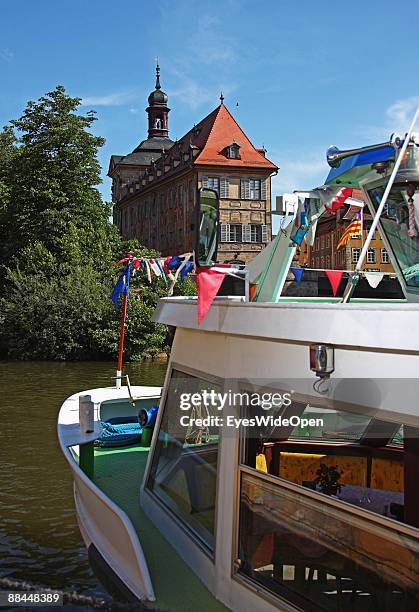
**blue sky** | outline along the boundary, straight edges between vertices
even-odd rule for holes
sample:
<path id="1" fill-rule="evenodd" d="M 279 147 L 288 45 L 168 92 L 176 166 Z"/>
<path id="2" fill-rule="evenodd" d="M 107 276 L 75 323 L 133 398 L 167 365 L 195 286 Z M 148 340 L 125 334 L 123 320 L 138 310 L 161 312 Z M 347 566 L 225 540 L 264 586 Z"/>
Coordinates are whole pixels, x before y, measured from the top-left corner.
<path id="1" fill-rule="evenodd" d="M 84 110 L 94 108 L 97 112 L 96 132 L 107 139 L 100 155 L 104 180 L 100 188 L 106 199 L 110 199 L 110 183 L 106 173 L 110 154 L 128 154 L 146 135 L 146 100 L 154 85 L 155 55 L 160 57 L 162 86 L 169 96 L 171 138 L 179 137 L 218 105 L 222 89 L 226 104 L 255 145 L 267 147 L 269 158 L 281 167 L 273 181 L 274 195 L 295 189 L 309 188 L 321 184 L 327 173 L 325 152 L 330 143 L 349 148 L 386 140 L 391 132 L 405 130 L 419 101 L 417 25 L 417 2 L 406 0 L 401 6 L 387 0 L 339 2 L 263 0 L 258 2 L 246 0 L 165 0 L 153 3 L 144 1 L 74 0 L 70 2 L 20 0 L 2 4 L 2 35 L 0 41 L 0 123 L 19 117 L 28 99 L 35 99 L 62 83 L 70 94 L 83 98 Z"/>

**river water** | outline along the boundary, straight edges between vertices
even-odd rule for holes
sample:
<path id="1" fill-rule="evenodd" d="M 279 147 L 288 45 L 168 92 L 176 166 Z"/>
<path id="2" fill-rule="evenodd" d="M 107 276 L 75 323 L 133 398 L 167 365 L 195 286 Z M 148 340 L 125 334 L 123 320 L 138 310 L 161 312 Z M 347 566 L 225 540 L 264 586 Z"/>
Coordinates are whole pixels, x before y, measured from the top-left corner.
<path id="1" fill-rule="evenodd" d="M 0 362 L 0 576 L 32 582 L 47 587 L 78 592 L 86 595 L 103 596 L 105 592 L 90 568 L 85 548 L 78 529 L 74 510 L 71 473 L 58 446 L 56 431 L 57 414 L 65 398 L 77 391 L 113 385 L 114 364 L 100 363 Z M 163 385 L 166 364 L 154 363 L 129 364 L 126 369 L 132 384 Z M 87 608 L 66 605 L 62 610 L 82 610 Z"/>

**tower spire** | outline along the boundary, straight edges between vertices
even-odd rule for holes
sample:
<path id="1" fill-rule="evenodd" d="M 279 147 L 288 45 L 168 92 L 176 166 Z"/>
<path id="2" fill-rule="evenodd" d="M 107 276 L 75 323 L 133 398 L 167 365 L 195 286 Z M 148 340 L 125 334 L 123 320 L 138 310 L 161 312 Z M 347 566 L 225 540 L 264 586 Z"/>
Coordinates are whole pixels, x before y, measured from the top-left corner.
<path id="1" fill-rule="evenodd" d="M 157 55 L 156 60 L 156 83 L 155 88 L 157 89 L 161 89 L 160 78 L 160 69 L 159 62 L 159 58 Z"/>
<path id="2" fill-rule="evenodd" d="M 222 92 L 221 90 L 220 99 L 221 105 L 225 104 L 224 103 L 224 97 Z"/>

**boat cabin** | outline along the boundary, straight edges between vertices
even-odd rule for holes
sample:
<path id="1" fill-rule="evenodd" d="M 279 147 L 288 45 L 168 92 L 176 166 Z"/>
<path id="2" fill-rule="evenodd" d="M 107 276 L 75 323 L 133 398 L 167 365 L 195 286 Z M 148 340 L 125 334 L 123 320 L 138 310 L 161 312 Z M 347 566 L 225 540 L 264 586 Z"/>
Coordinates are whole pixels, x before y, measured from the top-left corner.
<path id="1" fill-rule="evenodd" d="M 419 602 L 419 498 L 416 477 L 419 460 L 419 421 L 417 408 L 419 353 L 415 321 L 419 314 L 419 305 L 402 310 L 400 305 L 387 305 L 385 321 L 397 329 L 396 336 L 375 327 L 377 305 L 342 305 L 337 316 L 334 304 L 253 304 L 216 302 L 201 329 L 194 322 L 196 305 L 187 299 L 174 298 L 161 301 L 155 319 L 177 327 L 156 429 L 141 490 L 140 503 L 147 514 L 215 596 L 233 610 L 332 610 L 417 609 Z M 335 368 L 325 393 L 316 385 L 317 375 L 310 368 L 309 349 L 312 342 L 333 346 Z"/>

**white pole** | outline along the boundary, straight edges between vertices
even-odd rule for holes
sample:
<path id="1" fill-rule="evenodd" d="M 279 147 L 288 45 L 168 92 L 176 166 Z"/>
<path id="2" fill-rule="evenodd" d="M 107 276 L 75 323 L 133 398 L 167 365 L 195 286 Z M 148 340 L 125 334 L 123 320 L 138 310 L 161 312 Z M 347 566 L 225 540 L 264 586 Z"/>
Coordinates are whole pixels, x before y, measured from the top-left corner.
<path id="1" fill-rule="evenodd" d="M 117 389 L 121 389 L 122 381 L 122 372 L 121 370 L 117 370 L 116 373 L 116 387 Z"/>
<path id="2" fill-rule="evenodd" d="M 361 251 L 360 256 L 354 271 L 355 275 L 361 270 L 365 258 L 381 215 L 396 177 L 398 171 L 410 141 L 411 136 L 419 114 L 419 107 L 417 107 L 416 111 L 394 166 L 382 198 L 375 215 L 371 226 Z M 342 302 L 346 303 L 350 298 L 351 293 L 352 295 L 353 284 L 348 283 L 343 297 Z"/>

